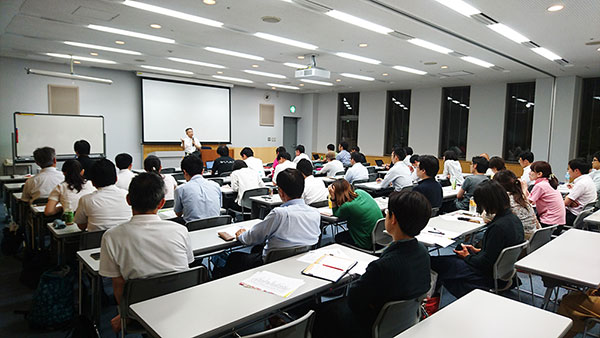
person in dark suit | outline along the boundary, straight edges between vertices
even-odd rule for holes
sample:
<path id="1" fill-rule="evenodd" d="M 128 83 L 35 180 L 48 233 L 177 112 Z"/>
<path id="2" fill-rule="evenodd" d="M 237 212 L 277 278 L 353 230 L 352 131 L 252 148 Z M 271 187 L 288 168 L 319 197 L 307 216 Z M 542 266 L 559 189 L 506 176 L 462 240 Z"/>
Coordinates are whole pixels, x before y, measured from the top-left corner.
<path id="1" fill-rule="evenodd" d="M 79 161 L 83 170 L 83 177 L 88 180 L 90 179 L 89 174 L 91 168 L 95 162 L 89 157 L 91 146 L 89 142 L 85 140 L 79 140 L 74 143 L 74 150 L 77 156 L 77 160 Z"/>
<path id="2" fill-rule="evenodd" d="M 394 240 L 385 250 L 378 259 L 370 263 L 365 272 L 350 288 L 348 296 L 324 304 L 317 311 L 314 333 L 314 337 L 370 337 L 372 326 L 382 307 L 387 302 L 413 299 L 424 295 L 430 288 L 430 259 L 427 249 L 415 238 L 426 225 L 430 217 L 431 209 L 429 201 L 420 193 L 409 191 L 393 192 L 389 198 L 389 202 L 385 220 L 385 228 Z"/>

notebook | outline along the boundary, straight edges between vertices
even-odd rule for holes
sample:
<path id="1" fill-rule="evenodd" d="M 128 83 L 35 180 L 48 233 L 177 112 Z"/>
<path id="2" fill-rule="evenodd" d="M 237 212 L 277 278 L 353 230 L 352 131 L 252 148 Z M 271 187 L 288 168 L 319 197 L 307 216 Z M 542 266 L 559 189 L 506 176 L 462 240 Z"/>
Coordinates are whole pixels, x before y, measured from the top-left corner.
<path id="1" fill-rule="evenodd" d="M 350 270 L 357 264 L 357 261 L 347 258 L 335 256 L 326 253 L 302 271 L 302 274 L 334 282 L 338 282 Z"/>

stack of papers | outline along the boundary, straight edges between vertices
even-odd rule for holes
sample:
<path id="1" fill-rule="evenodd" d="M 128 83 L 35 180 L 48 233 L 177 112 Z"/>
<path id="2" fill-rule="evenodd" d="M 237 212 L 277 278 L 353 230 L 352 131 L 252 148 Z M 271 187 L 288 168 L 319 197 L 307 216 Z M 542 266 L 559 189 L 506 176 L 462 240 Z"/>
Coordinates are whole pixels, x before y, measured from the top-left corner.
<path id="1" fill-rule="evenodd" d="M 242 286 L 259 290 L 282 297 L 286 297 L 288 296 L 302 285 L 305 283 L 302 279 L 291 278 L 266 271 L 258 271 L 250 277 L 240 282 Z"/>
<path id="2" fill-rule="evenodd" d="M 230 236 L 234 238 L 236 237 L 237 230 L 238 231 L 242 229 L 249 230 L 255 223 L 251 224 L 239 225 L 233 225 L 224 229 L 217 231 L 217 235 L 219 235 L 219 233 L 225 233 Z"/>
<path id="3" fill-rule="evenodd" d="M 426 226 L 420 233 L 416 238 L 419 242 L 430 245 L 437 245 L 444 248 L 455 242 L 453 240 L 461 235 L 451 231 L 440 231 L 434 227 Z"/>
<path id="4" fill-rule="evenodd" d="M 161 219 L 172 219 L 177 217 L 177 216 L 172 208 L 168 208 L 170 209 L 163 209 L 159 210 L 158 214 Z"/>
<path id="5" fill-rule="evenodd" d="M 319 211 L 321 215 L 328 216 L 333 216 L 333 210 L 327 207 L 320 207 L 322 208 L 318 208 L 318 212 Z"/>
<path id="6" fill-rule="evenodd" d="M 326 280 L 333 282 L 337 282 L 357 264 L 357 261 L 343 257 L 338 257 L 327 254 L 322 256 L 301 272 L 306 275 Z"/>
<path id="7" fill-rule="evenodd" d="M 465 211 L 461 210 L 462 211 L 457 211 L 452 213 L 441 215 L 440 217 L 445 220 L 452 221 L 466 221 L 480 224 L 484 224 L 483 218 Z"/>

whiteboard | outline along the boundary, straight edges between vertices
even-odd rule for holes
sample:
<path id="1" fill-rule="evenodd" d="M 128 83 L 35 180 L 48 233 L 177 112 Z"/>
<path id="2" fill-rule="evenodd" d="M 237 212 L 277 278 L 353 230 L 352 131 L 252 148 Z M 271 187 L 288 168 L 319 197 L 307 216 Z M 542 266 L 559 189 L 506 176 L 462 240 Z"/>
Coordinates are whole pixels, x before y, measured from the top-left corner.
<path id="1" fill-rule="evenodd" d="M 83 139 L 88 141 L 91 146 L 91 154 L 96 155 L 105 155 L 104 136 L 104 123 L 102 116 L 64 115 L 40 113 L 26 113 L 16 112 L 14 115 L 15 137 L 15 159 L 25 161 L 32 160 L 34 149 L 46 146 L 54 148 L 58 157 L 72 157 L 75 155 L 73 147 L 75 141 Z"/>
<path id="2" fill-rule="evenodd" d="M 180 143 L 180 139 L 185 136 L 185 129 L 189 127 L 194 128 L 194 136 L 201 142 L 214 143 L 223 142 L 230 143 L 230 88 L 142 78 L 143 137 L 144 142 L 151 143 Z"/>

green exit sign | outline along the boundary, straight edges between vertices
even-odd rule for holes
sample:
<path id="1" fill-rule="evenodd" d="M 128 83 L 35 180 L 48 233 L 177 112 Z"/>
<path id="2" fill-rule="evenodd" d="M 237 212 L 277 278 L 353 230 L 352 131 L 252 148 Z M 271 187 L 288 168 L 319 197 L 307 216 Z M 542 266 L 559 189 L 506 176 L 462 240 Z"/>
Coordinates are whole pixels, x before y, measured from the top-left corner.
<path id="1" fill-rule="evenodd" d="M 296 107 L 295 105 L 291 105 L 289 109 L 290 111 L 290 113 L 295 113 L 296 111 Z"/>

